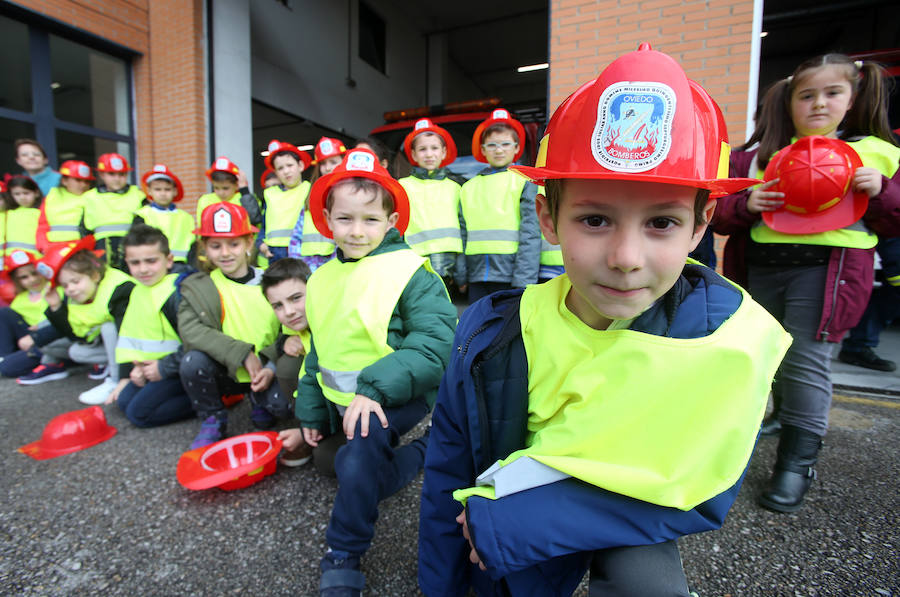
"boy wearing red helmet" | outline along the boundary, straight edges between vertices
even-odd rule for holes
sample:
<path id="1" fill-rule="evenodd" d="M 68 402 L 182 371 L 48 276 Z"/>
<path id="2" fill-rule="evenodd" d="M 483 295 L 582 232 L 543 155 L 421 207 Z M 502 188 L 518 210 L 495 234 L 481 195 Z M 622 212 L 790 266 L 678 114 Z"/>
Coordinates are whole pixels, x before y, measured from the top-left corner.
<path id="1" fill-rule="evenodd" d="M 467 286 L 470 304 L 492 292 L 513 288 L 523 288 L 528 284 L 537 282 L 541 247 L 540 230 L 535 216 L 534 203 L 537 187 L 507 168 L 524 153 L 525 132 L 523 126 L 504 109 L 495 109 L 491 116 L 477 127 L 472 140 L 472 154 L 478 161 L 486 162 L 490 165 L 463 185 L 460 195 L 462 232 L 464 254 L 458 260 L 454 275 L 462 290 Z"/>
<path id="2" fill-rule="evenodd" d="M 175 271 L 181 271 L 187 263 L 193 262 L 192 256 L 196 238 L 193 233 L 194 219 L 189 213 L 177 208 L 174 204 L 182 200 L 184 193 L 180 179 L 164 164 L 155 164 L 152 169 L 144 174 L 141 179 L 142 186 L 150 201 L 135 212 L 132 226 L 140 222 L 161 230 L 168 240 L 169 249 L 175 262 L 180 264 Z"/>
<path id="3" fill-rule="evenodd" d="M 41 205 L 37 233 L 37 245 L 39 252 L 46 253 L 51 244 L 76 240 L 87 234 L 84 222 L 84 209 L 85 193 L 89 190 L 94 179 L 90 166 L 85 162 L 74 160 L 67 160 L 60 165 L 59 172 L 61 176 L 59 185 L 50 189 Z"/>
<path id="4" fill-rule="evenodd" d="M 514 167 L 547 191 L 538 197 L 537 214 L 547 241 L 561 246 L 566 273 L 544 284 L 499 294 L 468 309 L 459 324 L 453 354 L 439 392 L 427 456 L 420 516 L 419 581 L 425 595 L 459 595 L 473 585 L 480 594 L 571 594 L 590 567 L 592 595 L 688 595 L 675 539 L 683 535 L 718 528 L 735 498 L 754 446 L 774 372 L 790 341 L 783 329 L 741 289 L 686 256 L 701 239 L 718 196 L 753 184 L 752 179 L 727 180 L 727 141 L 722 113 L 704 90 L 689 80 L 673 59 L 644 45 L 610 64 L 598 78 L 582 86 L 560 106 L 549 124 L 535 168 Z"/>
<path id="5" fill-rule="evenodd" d="M 249 189 L 246 177 L 236 164 L 226 157 L 220 156 L 210 165 L 205 174 L 212 184 L 213 192 L 202 195 L 198 198 L 196 206 L 196 226 L 201 227 L 201 216 L 206 207 L 214 203 L 225 201 L 242 207 L 247 212 L 251 225 L 258 226 L 262 221 L 262 214 L 258 199 Z"/>
<path id="6" fill-rule="evenodd" d="M 273 140 L 268 145 L 268 154 L 265 160 L 266 167 L 274 170 L 278 178 L 279 184 L 264 188 L 264 216 L 259 235 L 262 241 L 259 247 L 260 253 L 272 262 L 287 256 L 291 234 L 301 215 L 309 193 L 310 183 L 302 179 L 302 173 L 311 163 L 310 155 L 290 143 Z"/>
<path id="7" fill-rule="evenodd" d="M 305 371 L 298 388 L 295 412 L 301 422 L 303 439 L 314 448 L 314 458 L 320 470 L 334 468 L 339 484 L 326 535 L 327 551 L 320 564 L 322 571 L 321 595 L 359 595 L 366 581 L 358 567 L 372 540 L 379 502 L 403 488 L 418 474 L 424 461 L 426 440 L 418 439 L 397 448 L 399 438 L 413 428 L 429 411 L 450 352 L 456 313 L 440 277 L 431 270 L 428 260 L 414 253 L 401 237 L 409 222 L 409 205 L 404 189 L 378 162 L 374 152 L 354 148 L 337 168 L 315 182 L 310 193 L 310 209 L 317 228 L 325 237 L 333 237 L 338 248 L 335 258 L 320 267 L 309 279 L 306 312 L 313 343 L 304 363 Z M 299 430 L 282 433 L 286 449 L 299 443 Z M 345 436 L 347 442 L 329 459 L 327 448 L 340 445 Z"/>

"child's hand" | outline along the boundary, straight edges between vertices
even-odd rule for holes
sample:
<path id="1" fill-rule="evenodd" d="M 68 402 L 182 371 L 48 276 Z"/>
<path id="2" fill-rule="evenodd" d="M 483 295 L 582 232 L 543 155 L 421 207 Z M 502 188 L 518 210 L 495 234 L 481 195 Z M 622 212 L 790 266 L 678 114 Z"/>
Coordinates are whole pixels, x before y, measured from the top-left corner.
<path id="1" fill-rule="evenodd" d="M 307 444 L 315 448 L 323 438 L 323 434 L 317 429 L 302 427 L 303 439 Z"/>
<path id="2" fill-rule="evenodd" d="M 486 566 L 482 563 L 469 534 L 465 509 L 455 519 L 462 527 L 464 538 L 468 541 L 471 548 L 469 559 L 473 564 L 477 564 L 482 571 L 487 571 Z"/>
<path id="3" fill-rule="evenodd" d="M 290 336 L 285 340 L 284 347 L 284 352 L 288 355 L 294 357 L 305 355 L 305 349 L 299 336 Z"/>
<path id="4" fill-rule="evenodd" d="M 243 170 L 239 170 L 237 178 L 238 182 L 238 188 L 248 187 L 248 180 Z"/>
<path id="5" fill-rule="evenodd" d="M 747 201 L 747 210 L 752 213 L 761 213 L 765 211 L 773 211 L 781 207 L 784 203 L 783 198 L 785 193 L 767 190 L 781 180 L 777 178 L 759 185 L 751 191 Z"/>
<path id="6" fill-rule="evenodd" d="M 53 311 L 55 311 L 61 306 L 62 302 L 58 292 L 48 284 L 44 289 L 42 294 L 44 299 L 47 303 L 48 307 Z"/>
<path id="7" fill-rule="evenodd" d="M 292 451 L 304 442 L 303 435 L 303 431 L 299 428 L 281 430 L 276 438 L 282 441 L 283 447 L 286 451 Z"/>
<path id="8" fill-rule="evenodd" d="M 116 402 L 120 393 L 129 382 L 129 379 L 121 379 L 117 384 L 105 401 L 105 404 L 108 405 Z"/>
<path id="9" fill-rule="evenodd" d="M 272 258 L 273 254 L 272 252 L 266 243 L 261 243 L 259 246 L 259 253 L 263 255 L 264 257 L 268 258 Z"/>
<path id="10" fill-rule="evenodd" d="M 159 369 L 159 360 L 144 361 L 140 366 L 144 377 L 147 381 L 154 382 L 161 381 L 162 378 Z"/>
<path id="11" fill-rule="evenodd" d="M 130 372 L 129 377 L 130 381 L 138 387 L 142 387 L 146 385 L 147 380 L 146 379 L 140 363 L 134 360 L 133 366 Z"/>
<path id="12" fill-rule="evenodd" d="M 27 334 L 18 340 L 17 344 L 20 350 L 27 352 L 29 350 L 33 347 L 35 343 L 33 337 Z"/>
<path id="13" fill-rule="evenodd" d="M 361 427 L 361 437 L 367 437 L 368 435 L 370 414 L 375 413 L 381 422 L 383 428 L 387 428 L 389 424 L 382 407 L 379 403 L 361 394 L 357 394 L 346 410 L 343 417 L 343 429 L 348 441 L 353 439 L 357 421 L 360 421 Z"/>
<path id="14" fill-rule="evenodd" d="M 852 184 L 853 189 L 858 192 L 864 192 L 871 198 L 881 193 L 882 189 L 882 174 L 875 168 L 862 167 L 857 169 L 854 173 Z"/>
<path id="15" fill-rule="evenodd" d="M 257 392 L 267 389 L 271 384 L 275 376 L 275 372 L 268 368 L 262 368 L 257 374 L 252 377 L 250 382 L 252 391 Z"/>
<path id="16" fill-rule="evenodd" d="M 259 358 L 255 353 L 251 351 L 245 359 L 243 363 L 251 379 L 253 379 L 259 372 L 262 368 L 261 362 Z"/>
<path id="17" fill-rule="evenodd" d="M 465 295 L 467 291 L 469 285 L 465 284 L 458 284 L 459 293 Z"/>

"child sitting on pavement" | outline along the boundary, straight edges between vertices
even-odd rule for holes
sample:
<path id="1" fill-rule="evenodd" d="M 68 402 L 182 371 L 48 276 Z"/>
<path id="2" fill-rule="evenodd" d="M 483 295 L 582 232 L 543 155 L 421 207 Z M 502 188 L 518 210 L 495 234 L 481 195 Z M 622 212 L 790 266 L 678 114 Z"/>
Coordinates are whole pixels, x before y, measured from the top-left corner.
<path id="1" fill-rule="evenodd" d="M 376 155 L 365 149 L 352 149 L 334 172 L 319 179 L 311 190 L 310 209 L 318 231 L 333 238 L 338 248 L 336 258 L 321 266 L 310 278 L 306 308 L 313 343 L 305 362 L 305 376 L 300 380 L 295 411 L 301 422 L 304 441 L 316 449 L 327 435 L 343 434 L 347 441 L 337 452 L 334 463 L 339 485 L 326 534 L 328 549 L 321 561 L 321 596 L 359 595 L 366 581 L 359 569 L 360 559 L 371 544 L 379 502 L 406 486 L 422 468 L 426 443 L 424 437 L 397 448 L 399 439 L 427 415 L 449 356 L 456 313 L 441 279 L 432 271 L 427 259 L 414 253 L 400 238 L 408 223 L 409 207 L 405 190 L 379 165 Z"/>

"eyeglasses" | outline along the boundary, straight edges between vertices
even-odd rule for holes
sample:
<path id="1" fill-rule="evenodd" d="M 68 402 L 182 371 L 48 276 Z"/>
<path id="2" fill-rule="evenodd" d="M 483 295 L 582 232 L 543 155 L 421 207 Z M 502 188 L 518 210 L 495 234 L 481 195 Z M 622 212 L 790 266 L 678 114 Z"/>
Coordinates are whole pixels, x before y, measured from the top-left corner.
<path id="1" fill-rule="evenodd" d="M 484 148 L 490 151 L 496 151 L 497 149 L 501 149 L 505 151 L 510 149 L 518 144 L 515 142 L 506 141 L 501 143 L 492 142 L 484 144 L 483 145 Z"/>

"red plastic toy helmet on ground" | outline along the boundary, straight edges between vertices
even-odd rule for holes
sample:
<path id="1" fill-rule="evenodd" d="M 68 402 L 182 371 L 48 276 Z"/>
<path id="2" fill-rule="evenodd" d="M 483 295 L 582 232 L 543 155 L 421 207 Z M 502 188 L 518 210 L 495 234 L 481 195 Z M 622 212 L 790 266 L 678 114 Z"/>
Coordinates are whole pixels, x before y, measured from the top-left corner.
<path id="1" fill-rule="evenodd" d="M 122 155 L 115 153 L 107 153 L 99 156 L 96 170 L 100 172 L 105 172 L 122 173 L 132 171 L 126 159 Z"/>
<path id="2" fill-rule="evenodd" d="M 339 139 L 322 137 L 317 143 L 314 149 L 315 159 L 312 163 L 317 164 L 326 159 L 336 156 L 343 156 L 347 151 L 346 147 Z"/>
<path id="3" fill-rule="evenodd" d="M 523 125 L 517 120 L 511 117 L 509 113 L 506 109 L 499 108 L 492 111 L 491 117 L 480 123 L 473 134 L 472 143 L 472 154 L 475 159 L 480 162 L 487 163 L 488 161 L 482 150 L 483 136 L 485 130 L 491 126 L 497 124 L 504 124 L 513 128 L 518 136 L 518 149 L 512 161 L 518 160 L 524 152 L 526 137 Z"/>
<path id="4" fill-rule="evenodd" d="M 18 451 L 38 460 L 45 460 L 81 450 L 93 446 L 109 439 L 117 433 L 117 429 L 107 424 L 103 410 L 98 406 L 91 407 L 61 414 L 50 420 L 44 428 L 41 439 L 18 448 Z"/>
<path id="5" fill-rule="evenodd" d="M 94 180 L 94 177 L 88 164 L 82 161 L 68 160 L 63 162 L 59 168 L 59 173 L 63 176 L 88 181 Z"/>
<path id="6" fill-rule="evenodd" d="M 236 238 L 256 233 L 259 229 L 251 225 L 248 214 L 242 206 L 226 202 L 218 202 L 205 207 L 201 215 L 201 222 L 200 227 L 194 230 L 193 234 L 204 237 Z"/>
<path id="7" fill-rule="evenodd" d="M 724 119 L 717 105 L 700 85 L 688 79 L 679 64 L 668 55 L 651 49 L 649 44 L 641 44 L 637 51 L 625 54 L 614 61 L 595 79 L 583 85 L 564 101 L 553 115 L 541 144 L 535 167 L 517 166 L 510 167 L 540 185 L 548 179 L 580 178 L 629 180 L 672 184 L 709 190 L 712 198 L 733 193 L 759 182 L 754 179 L 728 179 L 729 149 Z"/>
<path id="8" fill-rule="evenodd" d="M 212 444 L 183 453 L 177 464 L 176 477 L 181 485 L 190 490 L 201 490 L 216 487 L 225 490 L 240 489 L 257 483 L 265 477 L 274 473 L 277 466 L 277 456 L 282 446 L 276 432 L 255 432 L 228 438 Z"/>
<path id="9" fill-rule="evenodd" d="M 310 166 L 312 162 L 310 155 L 305 151 L 298 149 L 295 145 L 285 142 L 272 139 L 269 143 L 267 147 L 268 154 L 264 161 L 267 168 L 275 170 L 272 161 L 274 157 L 277 153 L 287 152 L 293 154 L 301 164 L 301 172 Z"/>
<path id="10" fill-rule="evenodd" d="M 854 223 L 862 217 L 868 206 L 868 195 L 864 192 L 852 192 L 851 183 L 855 170 L 863 166 L 860 157 L 850 145 L 840 140 L 819 136 L 809 136 L 801 139 L 776 154 L 767 166 L 764 177 L 766 181 L 778 178 L 779 182 L 768 190 L 784 192 L 784 206 L 774 211 L 762 212 L 763 221 L 773 230 L 790 234 L 809 234 L 841 229 Z"/>
<path id="11" fill-rule="evenodd" d="M 88 235 L 76 241 L 70 241 L 51 244 L 45 255 L 37 261 L 36 266 L 37 272 L 52 282 L 51 284 L 56 284 L 59 273 L 63 265 L 75 254 L 82 250 L 93 250 L 95 246 L 95 240 L 93 235 Z M 93 251 L 98 257 L 104 255 L 102 250 Z"/>
<path id="12" fill-rule="evenodd" d="M 454 140 L 447 130 L 434 124 L 430 119 L 424 118 L 415 122 L 413 129 L 405 138 L 403 146 L 406 157 L 411 164 L 415 164 L 413 156 L 413 141 L 419 135 L 425 133 L 433 133 L 437 135 L 442 139 L 447 150 L 446 156 L 439 165 L 439 167 L 444 167 L 452 163 L 457 158 L 457 149 Z"/>
<path id="13" fill-rule="evenodd" d="M 178 202 L 183 198 L 184 194 L 182 183 L 176 175 L 164 164 L 155 164 L 153 168 L 142 176 L 141 181 L 144 192 L 149 196 L 149 192 L 148 187 L 149 183 L 155 180 L 168 180 L 174 184 L 176 188 L 176 195 L 172 202 Z"/>
<path id="14" fill-rule="evenodd" d="M 215 172 L 223 172 L 231 174 L 237 177 L 240 173 L 240 170 L 236 164 L 226 157 L 222 156 L 216 158 L 209 168 L 205 172 L 206 177 L 211 180 L 211 175 Z"/>
<path id="15" fill-rule="evenodd" d="M 333 234 L 325 219 L 324 211 L 329 190 L 340 180 L 358 177 L 367 178 L 378 183 L 390 193 L 394 201 L 394 210 L 400 215 L 395 226 L 402 236 L 409 224 L 410 213 L 409 202 L 405 189 L 380 164 L 376 155 L 366 148 L 356 148 L 349 151 L 342 162 L 330 173 L 318 179 L 313 185 L 310 191 L 309 207 L 313 221 L 318 231 L 328 238 L 333 238 Z"/>

